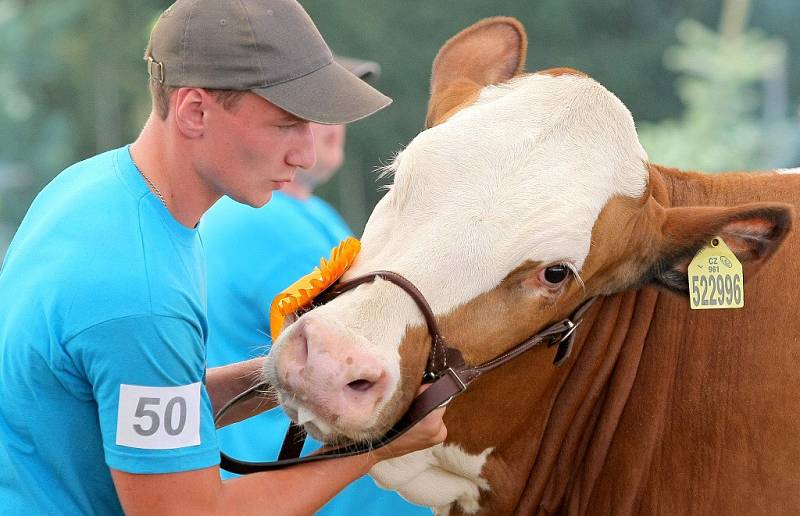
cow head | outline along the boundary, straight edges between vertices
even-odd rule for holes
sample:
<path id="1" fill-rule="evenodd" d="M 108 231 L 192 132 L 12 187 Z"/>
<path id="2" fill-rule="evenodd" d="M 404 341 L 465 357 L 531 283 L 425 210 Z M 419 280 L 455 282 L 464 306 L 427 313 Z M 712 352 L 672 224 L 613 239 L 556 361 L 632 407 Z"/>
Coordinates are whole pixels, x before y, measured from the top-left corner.
<path id="1" fill-rule="evenodd" d="M 655 194 L 650 177 L 653 170 L 638 139 L 630 113 L 618 98 L 587 75 L 567 68 L 522 74 L 527 42 L 519 21 L 494 17 L 474 25 L 446 43 L 435 60 L 426 128 L 388 166 L 395 182 L 376 207 L 364 231 L 361 252 L 345 279 L 378 270 L 393 270 L 413 282 L 427 299 L 449 344 L 460 349 L 468 363 L 478 364 L 494 357 L 572 311 L 587 298 L 654 283 L 680 293 L 687 291 L 685 271 L 692 256 L 714 235 L 721 234 L 742 260 L 756 265 L 768 257 L 788 229 L 788 207 L 763 203 L 732 207 L 673 207 Z M 412 299 L 395 285 L 379 279 L 348 292 L 290 323 L 274 344 L 266 366 L 267 378 L 277 388 L 286 411 L 319 438 L 327 440 L 379 438 L 402 414 L 418 389 L 431 344 L 423 318 Z M 553 375 L 552 350 L 542 349 L 542 376 Z"/>

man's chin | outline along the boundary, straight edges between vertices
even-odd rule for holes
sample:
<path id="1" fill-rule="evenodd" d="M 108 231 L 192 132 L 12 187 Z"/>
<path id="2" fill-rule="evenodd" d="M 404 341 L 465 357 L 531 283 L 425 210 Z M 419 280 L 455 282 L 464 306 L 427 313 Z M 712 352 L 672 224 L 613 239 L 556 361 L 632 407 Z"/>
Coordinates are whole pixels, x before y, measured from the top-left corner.
<path id="1" fill-rule="evenodd" d="M 249 205 L 255 208 L 260 208 L 267 204 L 272 198 L 272 190 L 265 195 L 260 198 L 255 204 L 251 204 Z"/>
<path id="2" fill-rule="evenodd" d="M 271 200 L 272 196 L 272 191 L 270 191 L 265 194 L 261 194 L 257 196 L 239 197 L 233 197 L 229 195 L 232 199 L 239 203 L 255 208 L 260 208 L 267 204 Z"/>

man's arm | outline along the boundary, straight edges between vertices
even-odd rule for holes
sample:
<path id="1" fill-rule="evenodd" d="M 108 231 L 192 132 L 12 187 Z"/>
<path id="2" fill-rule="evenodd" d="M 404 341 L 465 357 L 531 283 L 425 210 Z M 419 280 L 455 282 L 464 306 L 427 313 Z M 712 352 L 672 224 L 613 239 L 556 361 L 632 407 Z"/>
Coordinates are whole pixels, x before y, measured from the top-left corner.
<path id="1" fill-rule="evenodd" d="M 349 483 L 367 472 L 374 461 L 367 457 L 359 456 L 302 465 L 277 471 L 253 474 L 221 482 L 218 467 L 179 473 L 150 475 L 138 475 L 112 470 L 112 476 L 125 513 L 130 516 L 143 515 L 217 515 L 221 514 L 298 515 L 308 515 L 312 514 Z"/>
<path id="2" fill-rule="evenodd" d="M 261 373 L 264 361 L 263 357 L 257 358 L 224 366 L 208 369 L 206 375 L 206 389 L 211 400 L 214 415 L 229 401 L 239 394 L 263 381 Z M 219 428 L 246 419 L 277 406 L 277 402 L 271 397 L 257 396 L 252 399 L 245 401 L 228 411 L 222 419 L 215 425 Z"/>
<path id="3" fill-rule="evenodd" d="M 131 474 L 112 469 L 112 476 L 125 513 L 129 515 L 159 515 L 186 514 L 209 515 L 223 514 L 294 515 L 308 515 L 317 510 L 348 484 L 368 472 L 377 462 L 429 447 L 444 441 L 447 432 L 442 419 L 444 407 L 430 414 L 392 444 L 368 454 L 303 464 L 280 470 L 253 474 L 225 481 L 220 480 L 218 467 L 178 473 L 149 475 Z"/>

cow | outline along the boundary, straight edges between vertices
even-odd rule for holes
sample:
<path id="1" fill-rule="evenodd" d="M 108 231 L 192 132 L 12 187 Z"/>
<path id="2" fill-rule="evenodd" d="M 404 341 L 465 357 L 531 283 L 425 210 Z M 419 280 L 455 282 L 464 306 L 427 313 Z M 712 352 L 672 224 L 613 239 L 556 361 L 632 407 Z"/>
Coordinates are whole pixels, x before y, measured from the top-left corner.
<path id="1" fill-rule="evenodd" d="M 571 356 L 560 367 L 553 366 L 553 348 L 537 347 L 477 380 L 445 410 L 448 438 L 444 444 L 376 465 L 370 473 L 379 483 L 441 514 L 800 514 L 800 323 L 795 304 L 800 273 L 800 242 L 791 229 L 800 195 L 800 174 L 771 172 L 707 175 L 651 164 L 639 141 L 630 112 L 619 99 L 585 73 L 565 68 L 523 73 L 527 49 L 526 33 L 517 19 L 501 17 L 480 21 L 447 41 L 434 60 L 426 127 L 392 161 L 393 184 L 376 206 L 363 232 L 361 252 L 343 280 L 378 270 L 394 271 L 411 281 L 427 299 L 444 337 L 473 365 L 490 360 L 595 298 L 578 328 Z M 409 406 L 421 382 L 431 344 L 423 315 L 409 295 L 393 283 L 378 278 L 288 321 L 268 356 L 264 371 L 288 413 L 314 436 L 329 442 L 375 439 L 384 434 Z M 719 236 L 743 265 L 745 301 L 742 309 L 690 310 L 687 270 L 695 254 Z"/>

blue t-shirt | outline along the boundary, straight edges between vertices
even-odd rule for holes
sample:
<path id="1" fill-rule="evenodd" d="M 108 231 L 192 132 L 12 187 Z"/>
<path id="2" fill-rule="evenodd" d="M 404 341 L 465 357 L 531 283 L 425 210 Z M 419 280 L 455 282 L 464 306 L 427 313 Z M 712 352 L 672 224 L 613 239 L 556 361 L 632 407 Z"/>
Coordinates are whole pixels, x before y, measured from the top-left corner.
<path id="1" fill-rule="evenodd" d="M 63 171 L 37 196 L 10 245 L 0 273 L 0 514 L 115 514 L 122 512 L 108 467 L 131 473 L 167 473 L 210 467 L 220 462 L 209 399 L 204 386 L 206 323 L 205 263 L 198 233 L 179 224 L 147 188 L 126 147 L 96 156 Z"/>
<path id="2" fill-rule="evenodd" d="M 239 204 L 226 197 L 217 202 L 204 217 L 200 227 L 206 252 L 208 271 L 209 315 L 208 367 L 217 366 L 261 356 L 268 352 L 271 344 L 269 333 L 269 309 L 274 296 L 319 264 L 320 258 L 329 256 L 331 249 L 352 233 L 334 209 L 317 196 L 301 201 L 280 192 L 275 192 L 272 199 L 262 208 L 256 209 Z M 278 455 L 289 421 L 279 407 L 218 431 L 218 438 L 222 449 L 236 458 L 255 461 L 274 460 Z M 410 504 L 395 493 L 381 489 L 366 475 L 352 483 L 318 513 L 325 516 L 344 515 L 431 515 L 429 509 Z M 306 453 L 320 445 L 309 438 L 304 449 Z M 224 478 L 234 476 L 223 471 Z"/>

